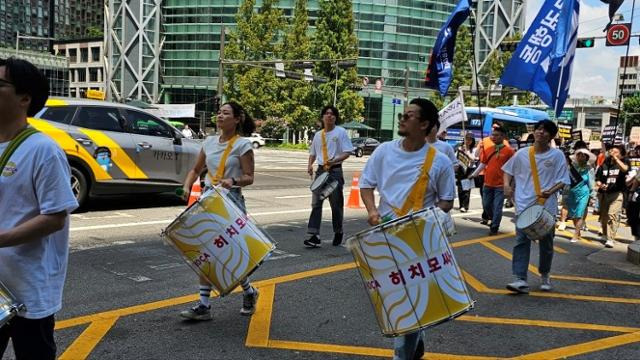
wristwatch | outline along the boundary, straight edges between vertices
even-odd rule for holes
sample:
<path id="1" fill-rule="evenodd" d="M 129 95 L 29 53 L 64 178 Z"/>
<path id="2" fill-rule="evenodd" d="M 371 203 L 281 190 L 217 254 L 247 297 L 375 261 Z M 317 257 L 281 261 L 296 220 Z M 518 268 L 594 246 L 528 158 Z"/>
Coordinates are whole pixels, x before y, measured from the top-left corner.
<path id="1" fill-rule="evenodd" d="M 235 178 L 233 177 L 231 178 L 232 182 L 232 185 L 235 186 L 237 185 L 237 182 Z"/>

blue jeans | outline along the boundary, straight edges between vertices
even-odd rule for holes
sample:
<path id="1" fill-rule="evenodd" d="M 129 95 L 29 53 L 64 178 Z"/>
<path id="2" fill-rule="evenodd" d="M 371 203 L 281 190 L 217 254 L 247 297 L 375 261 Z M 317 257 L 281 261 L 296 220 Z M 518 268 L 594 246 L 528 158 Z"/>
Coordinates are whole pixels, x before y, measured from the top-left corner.
<path id="1" fill-rule="evenodd" d="M 394 355 L 393 360 L 413 360 L 414 358 L 418 343 L 421 338 L 424 342 L 424 332 L 425 331 L 421 330 L 416 332 L 397 337 L 394 340 Z"/>
<path id="2" fill-rule="evenodd" d="M 497 231 L 499 228 L 502 217 L 504 202 L 504 194 L 502 188 L 498 188 L 490 187 L 485 185 L 482 190 L 483 194 L 482 199 L 484 212 L 486 212 L 487 216 L 492 220 L 491 225 L 491 229 Z"/>
<path id="3" fill-rule="evenodd" d="M 517 278 L 525 280 L 527 279 L 528 268 L 530 256 L 531 241 L 521 230 L 516 230 L 516 244 L 513 249 L 512 272 Z M 548 275 L 550 272 L 553 256 L 553 242 L 555 234 L 555 228 L 547 235 L 539 240 L 539 271 L 541 275 Z"/>

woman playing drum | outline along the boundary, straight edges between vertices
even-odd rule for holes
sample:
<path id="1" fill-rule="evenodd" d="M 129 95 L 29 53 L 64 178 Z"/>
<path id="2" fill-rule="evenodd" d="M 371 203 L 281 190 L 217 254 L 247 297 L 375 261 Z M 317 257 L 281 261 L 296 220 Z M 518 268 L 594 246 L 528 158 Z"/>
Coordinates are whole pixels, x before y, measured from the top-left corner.
<path id="1" fill-rule="evenodd" d="M 241 192 L 241 188 L 252 184 L 254 180 L 254 157 L 251 142 L 242 136 L 250 135 L 255 129 L 255 124 L 253 120 L 240 105 L 234 102 L 228 102 L 220 107 L 217 116 L 217 128 L 220 135 L 208 137 L 204 142 L 194 167 L 188 174 L 183 185 L 183 192 L 187 197 L 193 184 L 203 171 L 206 164 L 207 172 L 205 183 L 205 190 L 216 185 L 229 189 L 229 197 L 246 213 L 244 198 Z M 183 318 L 195 320 L 212 320 L 210 302 L 211 285 L 201 276 L 199 289 L 200 301 L 193 307 L 180 313 Z M 247 277 L 241 284 L 243 291 L 243 306 L 239 313 L 248 316 L 255 312 L 255 305 L 259 292 L 251 286 Z"/>

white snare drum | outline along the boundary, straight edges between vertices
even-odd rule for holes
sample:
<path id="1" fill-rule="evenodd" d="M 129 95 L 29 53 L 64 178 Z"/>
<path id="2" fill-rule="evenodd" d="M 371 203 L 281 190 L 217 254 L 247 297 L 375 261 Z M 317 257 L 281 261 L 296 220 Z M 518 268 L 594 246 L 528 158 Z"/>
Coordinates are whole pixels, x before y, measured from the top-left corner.
<path id="1" fill-rule="evenodd" d="M 450 246 L 443 226 L 435 209 L 431 208 L 423 210 L 372 228 L 357 234 L 347 240 L 347 245 L 351 251 L 363 280 L 383 336 L 396 336 L 406 334 L 450 320 L 472 309 L 474 303 L 467 288 Z"/>
<path id="2" fill-rule="evenodd" d="M 163 237 L 178 250 L 194 271 L 206 278 L 217 291 L 223 296 L 229 293 L 257 268 L 269 255 L 276 247 L 269 237 L 252 222 L 237 206 L 228 196 L 228 190 L 216 187 L 204 194 L 199 200 L 189 207 L 163 231 Z"/>
<path id="3" fill-rule="evenodd" d="M 14 298 L 10 291 L 0 282 L 0 327 L 4 326 L 11 319 L 20 312 L 25 310 L 25 306 L 17 302 Z"/>
<path id="4" fill-rule="evenodd" d="M 322 200 L 329 196 L 337 189 L 339 182 L 331 176 L 329 172 L 325 172 L 316 177 L 309 189 L 314 193 L 320 196 Z"/>
<path id="5" fill-rule="evenodd" d="M 518 217 L 516 221 L 516 229 L 521 231 L 531 240 L 538 240 L 549 234 L 553 229 L 555 225 L 555 218 L 543 205 L 534 204 L 523 211 Z"/>

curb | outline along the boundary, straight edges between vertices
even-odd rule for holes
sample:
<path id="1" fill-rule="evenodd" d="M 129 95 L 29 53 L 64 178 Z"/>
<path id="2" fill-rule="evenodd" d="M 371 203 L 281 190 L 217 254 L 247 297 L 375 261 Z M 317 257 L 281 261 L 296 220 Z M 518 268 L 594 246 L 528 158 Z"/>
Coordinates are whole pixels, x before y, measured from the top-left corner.
<path id="1" fill-rule="evenodd" d="M 631 263 L 636 265 L 640 265 L 640 240 L 638 240 L 628 245 L 627 254 L 627 260 Z"/>

